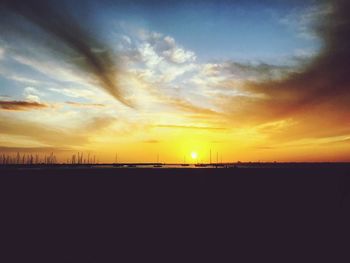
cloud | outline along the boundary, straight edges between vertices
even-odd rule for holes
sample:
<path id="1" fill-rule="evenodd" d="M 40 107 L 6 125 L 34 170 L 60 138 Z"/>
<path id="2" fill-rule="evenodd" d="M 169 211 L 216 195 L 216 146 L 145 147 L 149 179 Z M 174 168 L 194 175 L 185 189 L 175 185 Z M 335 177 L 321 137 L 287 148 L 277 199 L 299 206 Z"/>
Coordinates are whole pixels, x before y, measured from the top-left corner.
<path id="1" fill-rule="evenodd" d="M 15 118 L 0 115 L 0 120 L 1 124 L 0 129 L 0 134 L 3 135 L 17 136 L 19 138 L 24 138 L 28 139 L 32 142 L 31 145 L 44 145 L 50 147 L 57 147 L 67 149 L 75 147 L 82 147 L 86 144 L 99 132 L 111 126 L 115 122 L 115 118 L 108 116 L 90 116 L 86 118 L 80 123 L 73 126 L 64 126 L 60 127 L 57 125 L 50 125 L 44 122 L 28 120 L 19 116 Z"/>
<path id="2" fill-rule="evenodd" d="M 67 131 L 37 122 L 27 120 L 23 118 L 17 118 L 15 119 L 0 115 L 0 120 L 1 124 L 0 129 L 0 134 L 5 134 L 13 136 L 18 136 L 28 138 L 32 140 L 37 143 L 43 144 L 43 143 L 49 146 L 62 147 L 66 147 L 80 145 L 84 144 L 88 141 L 88 137 L 85 136 L 85 134 L 80 134 L 76 132 L 71 131 Z"/>
<path id="3" fill-rule="evenodd" d="M 52 51 L 62 57 L 67 59 L 82 71 L 95 78 L 103 89 L 115 98 L 126 105 L 131 106 L 131 103 L 124 96 L 121 88 L 118 84 L 116 76 L 118 68 L 114 60 L 114 55 L 106 45 L 91 30 L 92 26 L 87 26 L 89 19 L 79 20 L 73 15 L 72 6 L 66 9 L 67 5 L 62 4 L 60 5 L 52 1 L 35 1 L 30 0 L 26 1 L 16 0 L 1 0 L 0 5 L 2 10 L 1 15 L 2 19 L 1 26 L 5 31 L 17 32 L 19 37 L 29 36 L 29 32 L 23 34 L 28 28 L 25 21 L 29 22 L 42 31 L 31 30 L 30 38 L 37 40 L 37 44 L 44 39 L 47 42 L 46 47 L 51 47 Z M 22 17 L 24 20 L 18 19 L 18 16 Z"/>
<path id="4" fill-rule="evenodd" d="M 73 107 L 91 108 L 96 108 L 105 107 L 105 105 L 104 104 L 92 103 L 84 103 L 68 101 L 64 103 L 66 104 Z"/>
<path id="5" fill-rule="evenodd" d="M 227 130 L 227 128 L 223 127 L 215 127 L 203 126 L 185 125 L 176 125 L 164 124 L 160 124 L 158 125 L 154 125 L 154 127 L 159 128 L 182 129 L 186 129 L 203 130 Z"/>
<path id="6" fill-rule="evenodd" d="M 33 87 L 26 87 L 24 90 L 24 95 L 27 101 L 40 103 L 40 96 L 41 96 L 44 94 L 37 89 Z"/>
<path id="7" fill-rule="evenodd" d="M 111 116 L 97 116 L 95 117 L 90 117 L 83 125 L 84 130 L 90 132 L 94 132 L 102 130 L 111 126 L 111 125 L 115 123 L 116 120 L 117 119 Z"/>
<path id="8" fill-rule="evenodd" d="M 41 83 L 40 81 L 30 78 L 22 76 L 17 76 L 17 75 L 6 72 L 7 73 L 3 75 L 3 76 L 9 79 L 13 80 L 17 82 L 23 83 L 25 84 L 36 85 Z"/>
<path id="9" fill-rule="evenodd" d="M 16 147 L 0 146 L 0 153 L 12 153 L 16 152 L 23 153 L 50 153 L 54 152 L 55 154 L 57 153 L 64 152 L 68 152 L 72 151 L 68 148 L 54 147 Z"/>
<path id="10" fill-rule="evenodd" d="M 155 67 L 160 64 L 163 59 L 154 49 L 154 47 L 150 45 L 152 44 L 147 43 L 141 44 L 139 48 L 139 51 L 142 56 L 142 60 L 146 63 L 146 66 L 151 68 Z"/>
<path id="11" fill-rule="evenodd" d="M 186 50 L 181 47 L 178 47 L 177 43 L 175 42 L 174 38 L 170 37 L 171 36 L 168 36 L 164 37 L 163 42 L 167 45 L 161 49 L 163 55 L 167 58 L 172 62 L 180 64 L 188 62 L 194 62 L 196 59 L 195 53 L 191 51 Z"/>
<path id="12" fill-rule="evenodd" d="M 128 55 L 131 47 L 137 49 L 139 60 L 133 60 L 134 56 L 131 57 L 132 62 L 129 68 L 129 75 L 140 89 L 147 94 L 148 105 L 152 108 L 164 107 L 197 114 L 206 115 L 217 115 L 218 113 L 203 101 L 203 96 L 196 92 L 193 86 L 187 85 L 186 81 L 201 68 L 200 64 L 191 62 L 196 58 L 192 58 L 183 63 L 176 63 L 172 61 L 164 54 L 164 50 L 169 51 L 169 45 L 173 50 L 177 49 L 176 43 L 174 39 L 168 36 L 155 32 L 143 30 L 139 30 L 136 37 L 139 41 L 135 40 L 135 36 L 127 38 L 128 41 L 123 40 L 125 36 L 122 36 L 123 48 L 127 50 Z M 125 54 L 121 49 L 120 54 Z M 130 47 L 126 49 L 125 45 Z"/>
<path id="13" fill-rule="evenodd" d="M 323 18 L 317 28 L 317 31 L 325 42 L 325 46 L 320 55 L 302 72 L 291 74 L 286 78 L 280 81 L 275 81 L 259 83 L 252 83 L 248 86 L 252 91 L 265 93 L 273 100 L 285 100 L 285 105 L 293 110 L 298 110 L 302 107 L 313 107 L 325 103 L 345 103 L 343 98 L 350 95 L 348 87 L 350 83 L 350 78 L 347 69 L 350 62 L 350 51 L 348 47 L 350 43 L 350 19 L 344 10 L 350 7 L 350 3 L 343 0 L 335 0 L 332 2 L 334 11 L 329 15 Z"/>
<path id="14" fill-rule="evenodd" d="M 143 88 L 152 96 L 154 100 L 154 104 L 159 103 L 163 106 L 177 109 L 186 112 L 192 113 L 198 115 L 209 117 L 210 116 L 218 116 L 222 114 L 210 108 L 210 105 L 203 106 L 199 103 L 193 102 L 182 96 L 174 94 L 167 94 L 166 90 L 160 88 L 158 82 L 158 85 L 151 84 L 146 81 L 142 76 L 136 76 L 136 77 Z"/>
<path id="15" fill-rule="evenodd" d="M 75 98 L 89 98 L 93 99 L 95 94 L 90 90 L 85 89 L 69 88 L 49 88 L 49 90 L 63 95 L 68 97 Z"/>
<path id="16" fill-rule="evenodd" d="M 343 0 L 335 0 L 331 1 L 322 1 L 321 4 L 332 4 L 332 9 L 314 25 L 314 32 L 324 41 L 323 50 L 307 64 L 301 64 L 298 69 L 284 72 L 280 78 L 248 80 L 240 83 L 239 89 L 250 95 L 248 96 L 237 94 L 229 96 L 222 94 L 214 98 L 216 105 L 226 113 L 233 125 L 248 125 L 252 126 L 280 120 L 292 119 L 296 122 L 286 130 L 278 135 L 274 133 L 270 134 L 276 140 L 304 138 L 348 134 L 350 121 L 350 109 L 349 105 L 350 97 L 350 76 L 348 70 L 350 62 L 350 18 L 346 12 L 350 7 L 350 2 Z M 268 75 L 272 68 L 259 66 L 255 69 Z M 244 66 L 239 69 L 247 70 Z M 248 73 L 252 69 L 248 67 Z M 232 76 L 232 81 L 236 80 Z"/>
<path id="17" fill-rule="evenodd" d="M 150 81 L 155 82 L 168 82 L 168 83 L 173 81 L 180 76 L 187 72 L 189 72 L 195 69 L 195 65 L 191 63 L 175 64 L 169 61 L 164 54 L 157 53 L 154 46 L 148 43 L 144 43 L 139 46 L 139 50 L 143 64 L 141 68 L 135 69 L 139 74 L 145 77 Z"/>
<path id="18" fill-rule="evenodd" d="M 246 82 L 251 81 L 260 82 L 264 81 L 279 80 L 285 78 L 289 73 L 302 71 L 301 69 L 290 65 L 275 65 L 262 62 L 249 62 L 243 63 L 232 61 L 223 61 L 225 62 L 210 63 L 202 64 L 198 73 L 193 75 L 190 81 L 197 86 L 208 87 L 206 91 L 212 95 L 218 91 L 227 93 L 228 91 L 233 92 L 233 95 L 247 95 L 249 92 L 241 88 Z"/>
<path id="19" fill-rule="evenodd" d="M 165 36 L 161 33 L 139 29 L 136 33 L 130 30 L 130 34 L 134 33 L 133 37 L 129 37 L 124 35 L 120 36 L 119 52 L 120 56 L 124 59 L 126 64 L 129 64 L 129 70 L 137 73 L 151 82 L 158 82 L 169 83 L 174 81 L 181 76 L 196 69 L 195 60 L 196 60 L 196 56 L 194 52 L 186 49 L 176 43 L 175 39 L 169 36 Z"/>
<path id="20" fill-rule="evenodd" d="M 200 114 L 213 115 L 220 115 L 219 113 L 215 111 L 208 108 L 199 106 L 192 103 L 183 98 L 169 97 L 167 98 L 163 97 L 163 103 L 170 106 L 175 107 L 183 111 Z"/>
<path id="21" fill-rule="evenodd" d="M 19 54 L 12 55 L 12 59 L 21 64 L 29 67 L 42 74 L 52 80 L 59 81 L 70 82 L 81 85 L 85 87 L 88 86 L 86 77 L 80 75 L 66 63 L 62 63 L 62 62 L 45 55 L 38 56 L 36 52 L 29 52 L 25 55 Z M 14 78 L 10 75 L 9 78 L 16 80 L 18 79 L 15 75 Z M 56 68 L 53 72 L 52 68 Z M 21 76 L 19 80 L 23 80 Z M 26 81 L 29 78 L 25 78 Z M 40 83 L 38 82 L 33 84 Z M 89 80 L 91 82 L 90 77 Z"/>
<path id="22" fill-rule="evenodd" d="M 274 65 L 261 62 L 253 64 L 254 63 L 244 63 L 230 62 L 226 62 L 221 65 L 221 71 L 228 73 L 231 77 L 235 77 L 237 79 L 242 79 L 246 81 L 249 80 L 259 80 L 257 81 L 276 79 L 280 79 L 284 77 L 288 74 L 296 70 L 296 68 L 291 66 L 283 65 Z"/>
<path id="23" fill-rule="evenodd" d="M 319 36 L 315 30 L 315 27 L 317 27 L 320 20 L 324 17 L 329 15 L 333 10 L 332 6 L 329 2 L 325 1 L 321 1 L 316 5 L 311 6 L 303 10 L 295 9 L 287 15 L 280 19 L 280 22 L 290 28 L 292 28 L 296 31 L 298 36 L 302 38 L 311 39 L 318 38 Z"/>
<path id="24" fill-rule="evenodd" d="M 195 62 L 196 56 L 194 52 L 189 50 L 185 49 L 177 43 L 173 37 L 169 36 L 164 36 L 163 34 L 156 32 L 150 32 L 145 30 L 141 30 L 139 34 L 140 39 L 144 41 L 143 42 L 148 44 L 148 46 L 152 47 L 153 52 L 159 57 L 164 59 L 169 62 L 177 64 L 181 64 Z"/>
<path id="25" fill-rule="evenodd" d="M 346 145 L 350 144 L 350 138 L 348 135 L 348 137 L 341 139 L 339 139 L 333 140 L 329 142 L 323 143 L 323 145 L 327 146 L 340 145 L 341 145 L 341 146 L 345 144 Z"/>
<path id="26" fill-rule="evenodd" d="M 193 75 L 197 75 L 201 68 L 200 64 L 195 62 L 196 57 L 194 52 L 186 50 L 177 43 L 174 38 L 164 35 L 160 33 L 146 30 L 139 30 L 134 33 L 135 30 L 129 30 L 129 34 L 135 34 L 130 37 L 120 36 L 120 42 L 122 43 L 119 52 L 127 57 L 131 54 L 129 59 L 125 59 L 130 62 L 129 69 L 129 73 L 139 82 L 138 86 L 147 92 L 153 102 L 152 106 L 156 105 L 179 110 L 181 111 L 204 115 L 219 115 L 209 104 L 205 103 L 203 93 L 203 88 L 196 84 L 195 86 L 187 82 Z"/>
<path id="27" fill-rule="evenodd" d="M 147 140 L 141 141 L 144 143 L 153 144 L 157 144 L 161 142 L 162 141 L 158 140 L 150 139 L 151 140 Z"/>
<path id="28" fill-rule="evenodd" d="M 180 111 L 209 116 L 218 114 L 211 106 L 202 101 L 204 97 L 200 95 L 201 87 L 196 91 L 196 87 L 191 86 L 186 83 L 190 77 L 195 74 L 201 69 L 201 65 L 195 62 L 195 54 L 187 50 L 177 52 L 181 49 L 174 39 L 169 36 L 165 36 L 161 33 L 144 30 L 138 30 L 136 34 L 126 40 L 124 35 L 121 36 L 123 46 L 119 52 L 124 55 L 129 54 L 135 54 L 135 52 L 131 52 L 132 48 L 138 52 L 138 56 L 132 55 L 130 59 L 131 63 L 128 69 L 129 76 L 136 80 L 138 86 L 142 91 L 147 93 L 148 105 L 153 108 L 165 107 L 173 110 L 174 108 Z M 175 61 L 169 57 L 171 53 L 171 56 L 184 55 L 181 59 L 183 61 Z M 129 30 L 129 34 L 133 34 L 133 30 Z M 184 97 L 193 92 L 192 96 Z M 134 60 L 136 56 L 139 60 Z M 174 58 L 180 60 L 180 57 L 176 58 Z"/>
<path id="29" fill-rule="evenodd" d="M 5 55 L 5 51 L 3 47 L 2 49 L 0 46 L 0 60 L 3 59 L 4 55 Z"/>
<path id="30" fill-rule="evenodd" d="M 32 101 L 0 101 L 0 109 L 10 111 L 19 111 L 38 110 L 50 107 L 46 104 L 43 104 L 38 102 Z"/>

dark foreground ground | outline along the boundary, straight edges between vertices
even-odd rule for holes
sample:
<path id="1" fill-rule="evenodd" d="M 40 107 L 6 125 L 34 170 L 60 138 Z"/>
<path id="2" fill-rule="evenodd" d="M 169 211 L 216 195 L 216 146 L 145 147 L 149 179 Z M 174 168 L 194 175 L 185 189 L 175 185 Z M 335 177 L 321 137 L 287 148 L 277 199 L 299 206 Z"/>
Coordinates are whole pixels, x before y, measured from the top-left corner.
<path id="1" fill-rule="evenodd" d="M 0 168 L 0 185 L 0 239 L 2 243 L 0 256 L 7 259 L 0 262 L 198 262 L 204 261 L 213 262 L 350 262 L 350 169 L 348 165 L 314 166 L 291 167 L 216 169 L 135 169 L 113 168 L 54 168 L 38 169 Z"/>

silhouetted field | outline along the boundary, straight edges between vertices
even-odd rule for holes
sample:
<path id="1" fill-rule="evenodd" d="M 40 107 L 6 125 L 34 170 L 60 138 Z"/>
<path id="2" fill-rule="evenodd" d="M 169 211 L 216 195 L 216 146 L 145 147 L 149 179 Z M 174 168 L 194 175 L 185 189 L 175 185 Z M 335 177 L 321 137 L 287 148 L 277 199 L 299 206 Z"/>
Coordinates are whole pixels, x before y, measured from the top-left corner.
<path id="1" fill-rule="evenodd" d="M 29 199 L 34 198 L 38 195 L 42 197 L 63 200 L 82 196 L 88 200 L 96 198 L 96 200 L 109 196 L 111 200 L 122 195 L 126 202 L 145 202 L 153 200 L 155 203 L 165 201 L 192 201 L 200 203 L 205 203 L 208 208 L 218 208 L 222 205 L 264 208 L 295 209 L 306 213 L 326 209 L 336 209 L 350 205 L 350 164 L 345 163 L 339 164 L 330 163 L 316 164 L 303 164 L 241 164 L 231 168 L 158 168 L 117 167 L 110 165 L 98 165 L 94 166 L 80 165 L 36 165 L 28 166 L 22 165 L 4 166 L 0 167 L 0 186 L 3 193 L 9 190 L 13 191 L 13 201 L 24 196 Z M 205 208 L 200 206 L 196 208 Z"/>
<path id="2" fill-rule="evenodd" d="M 200 168 L 165 169 L 161 168 L 101 168 L 56 166 L 31 168 L 9 167 L 0 169 L 1 222 L 9 233 L 5 235 L 6 244 L 14 244 L 12 258 L 25 254 L 29 258 L 49 260 L 60 258 L 62 262 L 75 262 L 82 257 L 85 262 L 96 262 L 96 257 L 110 263 L 110 253 L 115 251 L 114 258 L 128 258 L 124 262 L 135 262 L 142 258 L 150 258 L 167 262 L 197 261 L 199 256 L 213 262 L 227 262 L 236 259 L 242 262 L 250 262 L 265 258 L 281 262 L 312 262 L 321 258 L 328 262 L 343 262 L 344 254 L 348 256 L 350 215 L 350 169 L 348 164 L 305 164 L 259 168 L 234 168 L 230 169 Z M 74 250 L 75 257 L 66 256 Z M 16 251 L 21 246 L 21 255 Z"/>

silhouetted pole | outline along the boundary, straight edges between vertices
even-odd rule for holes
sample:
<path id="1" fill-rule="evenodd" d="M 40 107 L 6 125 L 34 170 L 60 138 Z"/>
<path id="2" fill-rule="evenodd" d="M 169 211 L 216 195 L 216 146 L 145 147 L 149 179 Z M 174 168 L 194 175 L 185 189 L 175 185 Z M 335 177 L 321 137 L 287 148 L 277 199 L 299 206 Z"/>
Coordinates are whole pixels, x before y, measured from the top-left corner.
<path id="1" fill-rule="evenodd" d="M 218 153 L 217 151 L 216 162 L 216 168 L 218 165 Z"/>

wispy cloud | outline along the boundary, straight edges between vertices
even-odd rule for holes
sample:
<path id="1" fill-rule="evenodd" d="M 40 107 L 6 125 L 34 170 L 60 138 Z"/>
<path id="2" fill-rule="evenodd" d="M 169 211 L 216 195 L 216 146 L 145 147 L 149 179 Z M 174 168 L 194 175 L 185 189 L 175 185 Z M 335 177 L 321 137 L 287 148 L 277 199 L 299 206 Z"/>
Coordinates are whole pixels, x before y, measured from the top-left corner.
<path id="1" fill-rule="evenodd" d="M 4 57 L 5 53 L 5 49 L 1 47 L 0 48 L 0 60 Z"/>
<path id="2" fill-rule="evenodd" d="M 14 118 L 4 115 L 0 115 L 0 121 L 2 125 L 0 127 L 0 134 L 2 135 L 17 136 L 21 138 L 25 138 L 32 142 L 31 145 L 44 145 L 48 147 L 53 147 L 66 148 L 68 149 L 76 147 L 83 147 L 90 142 L 90 139 L 100 132 L 111 126 L 115 121 L 116 119 L 110 116 L 92 116 L 85 118 L 83 122 L 77 123 L 73 126 L 63 126 L 59 127 L 56 125 L 50 125 L 40 121 L 29 120 L 25 118 L 26 115 Z"/>
<path id="3" fill-rule="evenodd" d="M 280 22 L 288 27 L 293 28 L 297 33 L 298 37 L 309 39 L 313 39 L 319 37 L 317 30 L 318 25 L 319 21 L 330 14 L 333 10 L 332 1 L 327 1 L 321 0 L 317 5 L 313 5 L 303 10 L 297 9 L 292 10 L 289 14 L 280 19 Z"/>
<path id="4" fill-rule="evenodd" d="M 82 145 L 87 142 L 87 138 L 85 134 L 81 134 L 71 131 L 73 130 L 67 131 L 46 125 L 42 123 L 37 122 L 28 120 L 21 118 L 22 119 L 17 118 L 15 119 L 3 116 L 0 116 L 0 120 L 2 124 L 0 127 L 0 134 L 5 134 L 15 136 L 19 136 L 24 137 L 30 139 L 34 142 L 51 146 L 60 147 L 64 147 Z"/>
<path id="5" fill-rule="evenodd" d="M 142 143 L 153 144 L 157 144 L 161 142 L 160 140 L 151 139 L 149 140 L 143 140 Z"/>
<path id="6" fill-rule="evenodd" d="M 56 153 L 65 152 L 71 152 L 72 150 L 68 148 L 54 147 L 14 147 L 0 146 L 0 153 L 12 153 L 16 152 L 25 153 L 49 153 L 54 152 L 56 155 Z"/>
<path id="7" fill-rule="evenodd" d="M 111 116 L 94 116 L 96 117 L 91 117 L 84 123 L 82 128 L 83 128 L 85 132 L 92 133 L 109 127 L 116 122 L 116 118 L 115 118 Z"/>
<path id="8" fill-rule="evenodd" d="M 53 92 L 61 94 L 68 97 L 75 98 L 89 98 L 93 99 L 94 97 L 94 93 L 90 90 L 86 89 L 72 88 L 49 88 L 48 90 Z"/>
<path id="9" fill-rule="evenodd" d="M 184 125 L 174 125 L 164 124 L 160 124 L 158 125 L 154 125 L 154 127 L 159 128 L 179 129 L 185 129 L 202 130 L 221 130 L 223 131 L 228 129 L 225 127 L 216 127 L 202 126 Z"/>
<path id="10" fill-rule="evenodd" d="M 174 107 L 186 112 L 194 113 L 203 115 L 204 114 L 208 116 L 209 115 L 221 115 L 221 114 L 215 111 L 208 108 L 202 107 L 190 102 L 185 99 L 181 98 L 167 97 L 163 97 L 163 102 L 167 105 Z"/>
<path id="11" fill-rule="evenodd" d="M 91 108 L 99 108 L 107 106 L 103 104 L 93 103 L 84 103 L 68 101 L 64 103 L 66 104 L 73 107 L 79 107 L 86 108 L 84 107 Z"/>

